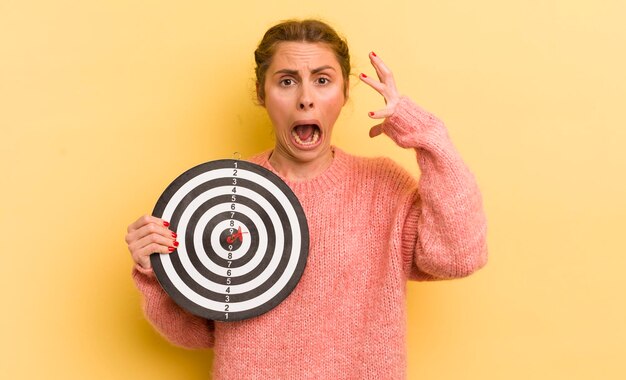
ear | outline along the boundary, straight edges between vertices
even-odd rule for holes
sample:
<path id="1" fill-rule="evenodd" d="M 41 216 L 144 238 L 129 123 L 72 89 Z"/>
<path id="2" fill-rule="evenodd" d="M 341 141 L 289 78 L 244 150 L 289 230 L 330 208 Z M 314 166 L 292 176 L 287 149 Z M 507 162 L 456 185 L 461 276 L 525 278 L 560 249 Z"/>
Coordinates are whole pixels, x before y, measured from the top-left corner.
<path id="1" fill-rule="evenodd" d="M 347 81 L 346 79 L 344 94 L 344 107 L 347 103 L 349 98 L 350 87 L 350 83 L 349 78 Z"/>
<path id="2" fill-rule="evenodd" d="M 256 84 L 256 90 L 257 100 L 259 104 L 260 105 L 264 107 L 265 107 L 264 98 L 263 100 L 260 96 L 259 89 L 260 85 L 257 81 Z"/>

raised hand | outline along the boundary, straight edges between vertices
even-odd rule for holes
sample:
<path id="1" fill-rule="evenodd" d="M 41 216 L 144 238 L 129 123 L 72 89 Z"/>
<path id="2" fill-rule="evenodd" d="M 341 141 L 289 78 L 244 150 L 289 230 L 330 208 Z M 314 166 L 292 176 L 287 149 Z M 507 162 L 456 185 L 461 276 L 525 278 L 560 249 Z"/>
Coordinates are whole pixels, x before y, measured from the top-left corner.
<path id="1" fill-rule="evenodd" d="M 375 80 L 363 73 L 360 74 L 359 78 L 383 96 L 386 104 L 386 107 L 377 111 L 369 112 L 368 115 L 373 119 L 383 119 L 389 117 L 394 113 L 397 105 L 400 100 L 400 95 L 397 89 L 393 75 L 391 71 L 377 55 L 373 51 L 369 55 L 370 61 L 375 70 L 378 77 L 378 81 Z M 382 133 L 382 123 L 371 128 L 369 134 L 371 138 L 379 135 Z"/>

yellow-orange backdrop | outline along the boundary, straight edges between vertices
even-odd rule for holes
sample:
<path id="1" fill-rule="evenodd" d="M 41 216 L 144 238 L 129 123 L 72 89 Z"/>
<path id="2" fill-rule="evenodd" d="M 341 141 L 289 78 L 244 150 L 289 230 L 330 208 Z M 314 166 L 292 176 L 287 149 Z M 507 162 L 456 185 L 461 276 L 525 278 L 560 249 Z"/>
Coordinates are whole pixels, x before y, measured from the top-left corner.
<path id="1" fill-rule="evenodd" d="M 123 240 L 127 224 L 150 210 L 162 190 L 178 174 L 199 162 L 226 157 L 236 150 L 247 156 L 272 146 L 271 127 L 262 109 L 253 104 L 253 51 L 264 30 L 276 21 L 292 17 L 323 17 L 349 38 L 356 72 L 372 73 L 366 54 L 374 49 L 394 71 L 400 90 L 445 120 L 453 140 L 481 183 L 489 222 L 490 264 L 478 274 L 460 281 L 408 284 L 409 379 L 626 379 L 625 351 L 626 329 L 624 228 L 626 219 L 626 120 L 623 109 L 626 98 L 626 30 L 623 26 L 626 5 L 623 1 L 447 0 L 403 1 L 230 2 L 110 1 L 0 1 L 0 174 L 0 229 L 4 235 L 0 280 L 2 296 L 0 377 L 8 379 L 203 379 L 211 369 L 211 351 L 191 352 L 173 347 L 154 333 L 141 314 L 138 295 L 130 279 L 131 262 Z M 334 143 L 357 155 L 388 155 L 414 171 L 413 153 L 397 148 L 385 137 L 369 140 L 367 112 L 382 106 L 382 98 L 362 84 L 352 84 L 351 99 L 337 125 Z"/>

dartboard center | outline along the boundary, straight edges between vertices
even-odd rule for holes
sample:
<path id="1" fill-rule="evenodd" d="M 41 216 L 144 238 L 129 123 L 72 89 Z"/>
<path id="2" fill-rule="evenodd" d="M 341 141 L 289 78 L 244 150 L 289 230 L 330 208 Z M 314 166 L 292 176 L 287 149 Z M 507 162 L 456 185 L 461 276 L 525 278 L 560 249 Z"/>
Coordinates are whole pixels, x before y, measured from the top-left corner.
<path id="1" fill-rule="evenodd" d="M 222 231 L 219 239 L 221 247 L 225 250 L 230 252 L 238 250 L 241 246 L 245 238 L 247 238 L 245 233 L 242 230 L 241 226 L 233 226 L 233 228 L 228 228 Z"/>

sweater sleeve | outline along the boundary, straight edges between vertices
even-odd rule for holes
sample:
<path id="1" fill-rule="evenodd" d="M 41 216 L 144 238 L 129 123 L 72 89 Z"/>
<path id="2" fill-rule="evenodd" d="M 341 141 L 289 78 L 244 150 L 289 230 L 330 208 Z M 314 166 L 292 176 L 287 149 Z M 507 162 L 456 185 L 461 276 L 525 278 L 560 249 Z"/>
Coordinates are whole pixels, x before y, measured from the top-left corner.
<path id="1" fill-rule="evenodd" d="M 152 269 L 148 270 L 135 266 L 132 274 L 136 285 L 143 296 L 143 309 L 146 317 L 158 332 L 175 345 L 190 349 L 212 348 L 214 344 L 214 322 L 194 315 L 186 311 L 176 304 L 167 294 L 160 285 Z"/>
<path id="2" fill-rule="evenodd" d="M 487 261 L 486 230 L 486 219 L 483 211 L 481 195 L 474 177 L 459 155 L 452 143 L 442 122 L 434 116 L 413 103 L 410 99 L 403 97 L 392 116 L 386 119 L 382 126 L 384 132 L 401 147 L 415 149 L 421 173 L 417 190 L 411 196 L 402 233 L 402 251 L 409 278 L 416 280 L 450 279 L 467 276 L 485 265 Z"/>

